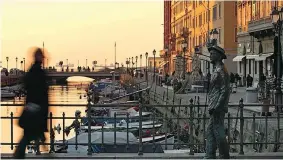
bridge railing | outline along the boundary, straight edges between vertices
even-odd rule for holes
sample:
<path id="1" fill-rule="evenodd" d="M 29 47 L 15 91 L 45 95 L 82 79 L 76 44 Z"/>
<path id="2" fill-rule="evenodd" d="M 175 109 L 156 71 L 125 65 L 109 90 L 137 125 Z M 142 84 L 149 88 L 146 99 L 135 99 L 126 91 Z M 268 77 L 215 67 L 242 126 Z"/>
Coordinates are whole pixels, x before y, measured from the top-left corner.
<path id="1" fill-rule="evenodd" d="M 108 125 L 102 125 L 99 132 L 102 136 L 101 143 L 94 143 L 92 139 L 92 124 L 88 123 L 85 127 L 88 138 L 86 143 L 79 142 L 78 139 L 79 134 L 75 134 L 75 143 L 67 143 L 65 134 L 66 132 L 66 121 L 84 119 L 80 117 L 66 117 L 65 112 L 60 117 L 55 117 L 51 111 L 48 117 L 50 136 L 50 142 L 46 143 L 41 143 L 41 145 L 49 145 L 50 152 L 54 152 L 54 145 L 63 145 L 55 141 L 56 130 L 53 129 L 53 120 L 62 120 L 63 144 L 70 145 L 75 145 L 77 150 L 80 145 L 88 146 L 87 154 L 90 155 L 94 152 L 98 152 L 93 146 L 99 147 L 100 152 L 106 152 L 105 147 L 108 145 L 114 145 L 114 147 L 125 147 L 125 152 L 129 151 L 133 151 L 130 134 L 135 128 L 138 133 L 137 137 L 138 141 L 133 145 L 138 145 L 137 153 L 139 155 L 150 152 L 157 152 L 158 147 L 164 148 L 162 150 L 188 148 L 191 156 L 196 152 L 205 152 L 207 130 L 206 130 L 210 117 L 204 110 L 205 106 L 200 104 L 197 98 L 190 100 L 190 104 L 184 105 L 180 100 L 175 99 L 171 105 L 167 102 L 165 94 L 140 98 L 139 102 L 132 102 L 132 104 L 107 104 L 91 105 L 89 102 L 87 105 L 81 104 L 52 104 L 49 106 L 72 107 L 87 107 L 87 121 L 110 119 L 114 120 L 113 125 L 112 132 L 114 132 L 114 140 L 113 144 L 106 143 L 104 134 L 109 131 Z M 254 149 L 260 152 L 263 147 L 267 148 L 271 145 L 275 146 L 273 151 L 277 151 L 282 142 L 280 139 L 281 122 L 280 121 L 283 117 L 278 113 L 268 116 L 267 112 L 265 116 L 259 116 L 255 114 L 251 116 L 245 115 L 243 110 L 246 106 L 241 99 L 238 105 L 230 105 L 228 109 L 233 108 L 237 109 L 237 114 L 228 112 L 225 117 L 226 138 L 230 147 L 230 152 L 238 152 L 244 155 L 244 148 L 249 145 L 252 145 Z M 132 107 L 133 106 L 138 106 L 138 116 L 131 116 L 128 112 L 124 118 L 120 118 L 115 112 L 114 117 L 96 116 L 91 116 L 91 108 L 97 109 L 98 107 L 107 108 L 119 108 L 123 109 Z M 9 116 L 2 116 L 1 121 L 6 120 L 10 120 L 10 129 L 11 134 L 9 142 L 1 142 L 1 146 L 8 145 L 13 150 L 19 143 L 14 141 L 15 124 L 14 121 L 19 119 L 19 117 L 15 117 L 12 111 Z M 126 132 L 126 143 L 117 143 L 117 132 L 120 131 Z M 247 139 L 246 129 L 245 125 L 251 126 L 251 138 L 249 142 Z M 269 128 L 272 123 L 276 134 L 270 139 L 270 132 Z M 2 106 L 7 106 L 11 107 L 18 106 L 23 106 L 23 104 L 2 104 Z M 136 126 L 131 123 L 127 123 L 121 127 L 122 119 L 127 122 L 136 121 Z M 155 101 L 157 105 L 152 105 L 146 104 L 150 101 Z M 149 117 L 144 115 L 145 111 L 153 113 Z M 259 122 L 263 124 L 260 130 L 258 128 Z M 248 105 L 252 107 L 257 105 Z M 146 141 L 144 139 L 151 139 Z"/>

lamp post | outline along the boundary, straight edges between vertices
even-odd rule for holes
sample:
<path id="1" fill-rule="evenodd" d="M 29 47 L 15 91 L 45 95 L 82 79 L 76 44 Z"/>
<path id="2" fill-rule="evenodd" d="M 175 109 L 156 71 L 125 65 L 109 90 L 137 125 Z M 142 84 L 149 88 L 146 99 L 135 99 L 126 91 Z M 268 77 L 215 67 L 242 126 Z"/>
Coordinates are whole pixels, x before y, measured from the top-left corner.
<path id="1" fill-rule="evenodd" d="M 164 50 L 165 51 L 165 61 L 167 61 L 168 60 L 168 47 L 166 47 Z M 166 70 L 164 66 L 164 70 L 167 75 L 169 71 L 168 67 L 166 67 Z M 166 64 L 167 64 L 167 63 Z M 164 65 L 165 66 L 165 65 Z"/>
<path id="2" fill-rule="evenodd" d="M 181 46 L 183 50 L 183 80 L 185 80 L 186 68 L 186 60 L 185 56 L 187 48 L 187 42 L 185 39 L 182 44 L 181 45 Z"/>
<path id="3" fill-rule="evenodd" d="M 277 35 L 278 41 L 277 57 L 277 74 L 276 78 L 277 82 L 276 87 L 276 98 L 275 103 L 278 104 L 282 104 L 282 98 L 281 81 L 281 76 L 280 78 L 281 72 L 281 44 L 280 40 L 282 24 L 283 20 L 283 7 L 279 12 L 275 6 L 271 14 L 272 23 L 274 26 L 275 32 Z M 283 112 L 281 107 L 281 111 L 280 111 L 279 106 L 276 107 L 277 111 L 278 112 Z"/>
<path id="4" fill-rule="evenodd" d="M 210 44 L 208 45 L 216 45 L 217 47 L 217 42 L 219 33 L 218 32 L 216 28 L 215 28 L 211 30 L 210 35 Z M 208 62 L 209 66 L 208 64 L 208 68 L 207 66 L 209 77 L 210 75 L 210 62 Z"/>
<path id="5" fill-rule="evenodd" d="M 140 54 L 140 79 L 142 76 L 141 77 L 142 72 L 142 54 Z"/>
<path id="6" fill-rule="evenodd" d="M 8 65 L 9 57 L 6 57 L 7 65 L 7 69 L 9 73 Z"/>
<path id="7" fill-rule="evenodd" d="M 218 32 L 216 28 L 214 29 L 212 29 L 210 33 L 210 38 L 212 46 L 213 45 L 217 45 L 217 41 L 219 33 Z"/>
<path id="8" fill-rule="evenodd" d="M 23 58 L 24 68 L 24 73 L 25 71 L 25 58 Z"/>
<path id="9" fill-rule="evenodd" d="M 21 72 L 23 68 L 22 64 L 23 66 L 23 61 L 20 61 L 21 67 Z"/>
<path id="10" fill-rule="evenodd" d="M 86 69 L 87 67 L 87 58 L 86 60 Z"/>
<path id="11" fill-rule="evenodd" d="M 134 57 L 132 57 L 132 71 L 134 67 L 134 59 L 133 61 Z"/>
<path id="12" fill-rule="evenodd" d="M 128 58 L 126 58 L 126 66 L 127 68 L 126 73 L 128 73 Z"/>
<path id="13" fill-rule="evenodd" d="M 145 53 L 146 61 L 146 75 L 147 87 L 148 85 L 148 67 L 147 69 L 148 61 L 148 52 Z"/>
<path id="14" fill-rule="evenodd" d="M 136 58 L 136 69 L 137 71 L 137 66 L 138 56 L 134 57 Z"/>
<path id="15" fill-rule="evenodd" d="M 154 72 L 153 70 L 154 74 L 153 82 L 155 83 L 155 79 L 156 81 L 155 77 L 156 79 L 155 74 L 156 65 L 155 60 L 156 50 L 154 48 L 153 52 L 154 60 Z"/>
<path id="16" fill-rule="evenodd" d="M 16 59 L 16 69 L 19 69 L 17 67 L 18 57 L 14 58 Z"/>

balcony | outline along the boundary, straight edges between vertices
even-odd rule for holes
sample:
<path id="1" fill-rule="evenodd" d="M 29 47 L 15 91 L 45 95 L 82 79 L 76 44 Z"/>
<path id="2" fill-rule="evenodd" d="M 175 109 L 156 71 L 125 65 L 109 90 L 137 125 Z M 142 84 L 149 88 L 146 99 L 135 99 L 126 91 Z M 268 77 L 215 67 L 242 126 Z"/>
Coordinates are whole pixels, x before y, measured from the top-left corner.
<path id="1" fill-rule="evenodd" d="M 271 22 L 271 18 L 269 17 L 265 17 L 267 18 L 262 18 L 258 20 L 254 20 L 249 22 L 248 25 L 248 31 L 249 33 L 261 31 L 266 30 L 273 29 L 273 26 Z"/>

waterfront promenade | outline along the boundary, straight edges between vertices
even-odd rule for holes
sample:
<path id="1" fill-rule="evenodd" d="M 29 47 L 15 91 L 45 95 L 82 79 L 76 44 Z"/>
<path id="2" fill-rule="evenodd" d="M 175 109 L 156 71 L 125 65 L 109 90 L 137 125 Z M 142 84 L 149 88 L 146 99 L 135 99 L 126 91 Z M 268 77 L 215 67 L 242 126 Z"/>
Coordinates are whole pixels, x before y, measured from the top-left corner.
<path id="1" fill-rule="evenodd" d="M 35 158 L 74 159 L 90 159 L 94 158 L 99 159 L 202 159 L 205 153 L 194 153 L 194 155 L 190 155 L 189 151 L 175 150 L 170 153 L 167 153 L 171 151 L 165 151 L 165 153 L 143 153 L 143 155 L 139 156 L 138 153 L 94 153 L 90 156 L 87 155 L 87 151 L 82 152 L 62 153 L 50 154 L 46 153 L 42 153 L 42 155 L 28 154 L 27 157 L 31 159 Z M 172 108 L 173 100 L 173 94 L 172 90 L 168 89 L 168 99 L 166 103 L 166 95 L 167 87 L 163 87 L 152 84 L 150 94 L 151 104 L 147 107 L 154 107 L 159 108 L 160 112 L 166 108 L 165 104 L 168 104 L 168 108 Z M 283 155 L 283 152 L 272 152 L 264 150 L 263 153 L 247 152 L 245 151 L 244 155 L 239 155 L 239 152 L 231 153 L 231 158 L 238 159 L 257 159 L 261 158 L 270 159 L 277 158 L 281 159 Z M 190 105 L 189 101 L 192 97 L 193 101 L 196 94 L 185 94 L 181 95 L 175 95 L 175 112 L 178 113 L 178 109 L 179 99 L 183 97 L 182 104 L 186 105 Z M 72 109 L 72 111 L 63 118 L 59 114 L 52 117 L 57 119 L 61 118 L 66 121 L 66 125 L 69 125 L 68 119 L 73 116 L 74 110 L 80 105 L 75 105 L 76 102 L 72 102 L 69 107 L 67 104 L 68 110 Z M 191 117 L 189 113 L 190 108 L 188 106 L 188 111 L 187 115 L 184 111 L 184 106 L 182 106 L 179 121 L 180 126 L 182 126 L 186 123 L 190 124 L 191 123 L 189 119 Z M 76 101 L 79 100 L 77 88 L 73 90 L 69 89 L 62 89 L 64 91 L 63 93 L 72 91 L 73 92 L 72 96 L 68 95 L 68 98 L 73 101 L 74 97 Z M 231 116 L 235 117 L 239 103 L 235 100 L 236 108 L 229 108 L 229 112 L 231 113 Z M 175 118 L 174 122 L 177 123 L 177 115 L 171 113 L 170 110 L 167 110 L 168 118 Z M 58 92 L 61 88 L 58 88 L 52 92 L 62 99 L 62 95 L 66 95 Z M 13 154 L 1 154 L 1 158 L 11 158 Z M 251 130 L 253 129 L 246 128 L 246 120 L 245 123 L 244 134 L 247 130 Z M 61 112 L 67 112 L 65 108 L 60 107 Z M 244 112 L 244 117 L 250 116 L 250 113 Z M 272 121 L 270 124 L 270 119 L 268 119 L 268 126 L 272 126 Z M 240 146 L 237 140 L 233 145 Z M 156 96 L 154 102 L 154 94 L 156 87 Z M 159 107 L 152 105 L 156 105 L 154 104 L 164 105 Z M 273 144 L 277 142 L 271 141 L 273 142 L 268 141 L 268 143 Z M 198 137 L 204 137 L 202 132 Z M 6 142 L 10 142 L 9 141 L 11 137 L 8 137 Z M 146 86 L 146 83 L 142 83 L 141 86 Z M 204 96 L 205 94 L 200 93 L 199 96 Z M 205 98 L 200 97 L 200 102 Z M 264 134 L 266 127 L 262 129 Z M 184 142 L 189 145 L 190 145 L 190 142 Z M 276 123 L 273 122 L 273 125 L 276 125 Z M 247 126 L 252 126 L 249 123 Z M 262 123 L 263 126 L 267 124 Z M 71 105 L 76 107 L 72 108 Z M 6 145 L 11 146 L 7 143 Z M 282 146 L 280 151 L 282 151 Z M 248 141 L 244 141 L 245 143 Z M 266 142 L 262 142 L 263 144 Z M 12 132 L 15 133 L 16 131 Z M 196 105 L 193 106 L 196 107 Z M 266 120 L 262 119 L 264 121 Z"/>
<path id="2" fill-rule="evenodd" d="M 147 153 L 140 156 L 134 153 L 100 153 L 89 156 L 83 153 L 63 153 L 49 154 L 49 153 L 38 155 L 27 155 L 26 159 L 156 159 L 203 159 L 205 154 L 203 153 L 196 153 L 195 155 L 191 155 L 190 156 L 188 152 L 185 152 L 181 153 Z M 236 153 L 231 153 L 231 159 L 282 159 L 283 155 L 283 152 L 275 152 L 271 153 L 249 153 L 244 155 L 240 155 Z M 11 159 L 13 155 L 9 154 L 1 154 L 1 158 L 4 159 Z"/>

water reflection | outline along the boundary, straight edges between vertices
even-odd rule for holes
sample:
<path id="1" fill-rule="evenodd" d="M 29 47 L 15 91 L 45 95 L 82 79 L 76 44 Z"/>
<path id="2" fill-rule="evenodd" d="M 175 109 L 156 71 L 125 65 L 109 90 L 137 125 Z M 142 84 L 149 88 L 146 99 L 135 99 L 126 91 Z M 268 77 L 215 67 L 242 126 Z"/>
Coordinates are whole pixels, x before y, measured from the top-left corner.
<path id="1" fill-rule="evenodd" d="M 79 81 L 81 82 L 71 81 L 67 83 L 69 84 L 65 86 L 53 85 L 55 86 L 50 86 L 49 95 L 50 104 L 87 104 L 87 100 L 85 96 L 86 93 L 85 90 L 90 80 Z M 1 110 L 1 117 L 10 117 L 12 111 L 15 117 L 19 117 L 22 112 L 23 107 L 10 106 L 10 107 L 5 106 L 5 104 L 23 104 L 25 98 L 20 98 L 22 99 L 8 100 L 2 101 Z M 62 117 L 64 111 L 66 117 L 74 117 L 75 111 L 80 109 L 82 112 L 82 116 L 85 116 L 84 112 L 86 107 L 72 107 L 52 106 L 49 111 L 53 113 L 53 117 Z M 11 143 L 11 119 L 1 119 L 1 143 Z M 13 137 L 14 143 L 18 142 L 22 135 L 22 129 L 17 126 L 18 120 L 15 119 L 13 122 L 14 126 Z M 12 153 L 10 146 L 1 146 L 2 153 Z M 52 120 L 52 127 L 59 124 L 63 127 L 63 120 L 59 119 L 55 119 L 57 120 Z M 62 131 L 59 135 L 55 132 L 55 140 L 59 140 L 63 138 Z M 67 126 L 71 124 L 72 120 L 66 119 L 65 124 Z M 47 142 L 49 142 L 49 134 L 50 133 L 46 134 Z M 72 131 L 69 136 L 65 138 L 75 136 Z"/>

